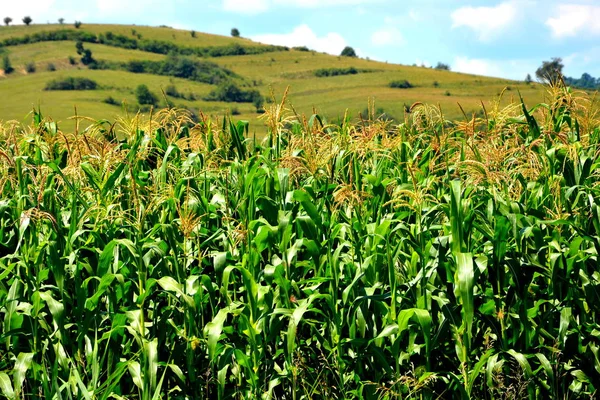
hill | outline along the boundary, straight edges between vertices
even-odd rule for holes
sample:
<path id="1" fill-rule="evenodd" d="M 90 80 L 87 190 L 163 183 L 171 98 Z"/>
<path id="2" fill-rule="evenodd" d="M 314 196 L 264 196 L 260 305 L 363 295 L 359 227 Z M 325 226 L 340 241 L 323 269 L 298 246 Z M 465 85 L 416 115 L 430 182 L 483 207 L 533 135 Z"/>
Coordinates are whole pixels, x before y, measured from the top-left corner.
<path id="1" fill-rule="evenodd" d="M 219 36 L 161 27 L 83 24 L 79 29 L 64 25 L 13 26 L 0 28 L 0 57 L 8 56 L 14 70 L 11 74 L 0 73 L 0 120 L 27 120 L 29 111 L 39 106 L 44 114 L 52 117 L 66 128 L 75 124 L 70 118 L 76 113 L 95 119 L 116 117 L 124 113 L 138 111 L 135 88 L 143 83 L 166 104 L 161 92 L 169 88 L 166 98 L 171 104 L 212 115 L 235 114 L 237 118 L 250 120 L 260 134 L 264 128 L 256 121 L 259 115 L 254 104 L 217 101 L 208 101 L 207 97 L 228 75 L 242 91 L 259 91 L 267 99 L 271 92 L 280 97 L 289 85 L 291 105 L 300 113 L 312 114 L 314 109 L 331 120 L 339 119 L 346 111 L 355 118 L 367 108 L 369 99 L 374 99 L 376 111 L 399 119 L 403 118 L 405 108 L 416 102 L 439 104 L 448 118 L 460 118 L 462 114 L 459 103 L 467 113 L 480 111 L 482 102 L 487 106 L 506 88 L 509 95 L 520 92 L 528 103 L 535 104 L 542 100 L 545 90 L 538 85 L 418 67 L 391 64 L 356 58 L 338 57 L 304 49 L 292 49 L 255 43 L 247 39 Z M 96 90 L 44 91 L 48 82 L 72 77 L 92 79 L 98 86 Z M 83 65 L 74 45 L 80 40 L 98 64 Z M 408 82 L 411 88 L 390 88 L 392 81 Z"/>

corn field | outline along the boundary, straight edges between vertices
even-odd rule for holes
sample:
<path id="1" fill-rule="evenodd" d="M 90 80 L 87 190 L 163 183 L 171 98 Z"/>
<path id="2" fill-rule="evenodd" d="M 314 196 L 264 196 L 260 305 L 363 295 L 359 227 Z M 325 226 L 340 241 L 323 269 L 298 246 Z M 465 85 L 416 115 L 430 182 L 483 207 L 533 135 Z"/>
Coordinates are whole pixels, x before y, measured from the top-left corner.
<path id="1" fill-rule="evenodd" d="M 270 104 L 263 117 L 270 133 L 262 142 L 253 138 L 247 123 L 203 117 L 196 123 L 183 111 L 167 109 L 110 123 L 101 120 L 69 134 L 35 110 L 30 127 L 6 121 L 0 127 L 0 394 L 9 399 L 491 399 L 594 399 L 600 386 L 600 124 L 593 99 L 564 87 L 552 87 L 547 102 L 531 108 L 520 100 L 504 108 L 498 103 L 463 121 L 447 121 L 438 107 L 415 103 L 398 126 L 369 115 L 352 124 L 349 116 L 332 125 L 318 115 L 299 117 L 285 99 Z"/>

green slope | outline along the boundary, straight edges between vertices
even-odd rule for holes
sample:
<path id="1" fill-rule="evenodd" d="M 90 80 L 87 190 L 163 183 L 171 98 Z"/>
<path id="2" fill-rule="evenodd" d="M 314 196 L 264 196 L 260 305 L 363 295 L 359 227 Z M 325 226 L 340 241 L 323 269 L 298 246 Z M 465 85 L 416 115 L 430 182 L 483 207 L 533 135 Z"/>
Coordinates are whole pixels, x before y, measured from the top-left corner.
<path id="1" fill-rule="evenodd" d="M 369 99 L 374 99 L 376 107 L 399 119 L 403 117 L 404 108 L 418 101 L 439 104 L 447 118 L 459 118 L 462 114 L 458 102 L 468 112 L 476 112 L 484 104 L 495 101 L 504 88 L 509 87 L 508 95 L 520 92 L 528 103 L 537 103 L 543 99 L 544 91 L 539 85 L 528 85 L 518 82 L 423 68 L 406 66 L 293 50 L 249 55 L 203 58 L 229 69 L 242 77 L 243 81 L 266 96 L 272 91 L 279 97 L 289 85 L 291 103 L 298 112 L 311 114 L 314 108 L 329 119 L 336 119 L 347 111 L 354 116 L 366 109 Z M 0 120 L 23 119 L 34 106 L 41 106 L 43 113 L 63 123 L 63 128 L 68 129 L 74 123 L 67 118 L 72 116 L 76 106 L 79 114 L 95 119 L 111 119 L 123 114 L 123 108 L 102 102 L 109 96 L 127 103 L 131 110 L 136 104 L 133 92 L 136 86 L 145 83 L 157 94 L 168 85 L 174 84 L 181 93 L 194 93 L 199 100 L 207 95 L 216 86 L 171 77 L 107 70 L 91 70 L 81 64 L 71 65 L 68 57 L 77 57 L 74 40 L 22 44 L 3 47 L 0 51 L 9 56 L 16 71 L 8 75 L 0 74 Z M 261 45 L 248 40 L 198 33 L 193 38 L 191 32 L 167 28 L 109 25 L 84 25 L 77 31 L 70 26 L 48 25 L 0 27 L 0 42 L 10 38 L 22 38 L 43 32 L 69 30 L 97 35 L 111 33 L 139 41 L 156 40 L 173 43 L 182 48 L 238 45 L 255 47 Z M 210 114 L 222 114 L 234 109 L 241 114 L 237 118 L 253 121 L 253 126 L 259 133 L 265 131 L 252 104 L 243 104 L 169 99 L 173 104 Z M 95 59 L 115 63 L 125 63 L 131 60 L 146 61 L 160 61 L 167 56 L 145 51 L 119 48 L 103 44 L 85 43 L 85 48 L 90 49 Z M 79 76 L 93 79 L 101 85 L 101 90 L 81 92 L 49 92 L 42 90 L 49 80 L 70 76 Z M 323 68 L 345 68 L 349 67 L 372 72 L 323 78 L 316 77 L 313 71 Z M 406 79 L 416 87 L 409 89 L 392 89 L 388 87 L 389 81 Z M 27 74 L 24 67 L 28 63 L 36 64 L 36 72 Z M 48 71 L 49 63 L 58 70 L 52 72 Z"/>

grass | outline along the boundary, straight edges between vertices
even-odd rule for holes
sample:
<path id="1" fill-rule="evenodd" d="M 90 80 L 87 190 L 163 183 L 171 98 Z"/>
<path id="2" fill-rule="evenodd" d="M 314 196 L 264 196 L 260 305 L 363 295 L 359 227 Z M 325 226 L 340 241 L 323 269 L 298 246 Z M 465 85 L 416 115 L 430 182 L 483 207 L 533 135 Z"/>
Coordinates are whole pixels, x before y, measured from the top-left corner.
<path id="1" fill-rule="evenodd" d="M 0 124 L 0 391 L 7 398 L 165 399 L 169 398 L 334 399 L 439 399 L 592 398 L 600 381 L 599 345 L 600 311 L 598 260 L 600 248 L 600 113 L 588 96 L 557 85 L 547 93 L 548 105 L 494 103 L 483 118 L 452 122 L 443 118 L 437 106 L 424 104 L 413 107 L 402 124 L 394 127 L 376 118 L 323 125 L 321 115 L 297 116 L 284 99 L 269 106 L 263 118 L 269 135 L 256 143 L 244 122 L 203 119 L 195 124 L 185 111 L 172 109 L 121 120 L 115 125 L 99 120 L 88 130 L 67 131 L 35 112 L 33 125 Z"/>
<path id="2" fill-rule="evenodd" d="M 417 67 L 404 66 L 346 57 L 337 57 L 310 51 L 292 51 L 243 56 L 218 57 L 210 60 L 242 76 L 266 97 L 270 92 L 281 93 L 290 87 L 289 101 L 298 112 L 310 114 L 315 106 L 321 114 L 332 121 L 343 117 L 347 111 L 356 119 L 371 99 L 380 107 L 401 119 L 405 105 L 420 101 L 441 105 L 446 117 L 453 119 L 462 118 L 462 112 L 457 102 L 469 113 L 477 111 L 483 101 L 487 106 L 509 85 L 512 89 L 504 98 L 507 105 L 518 90 L 528 102 L 537 103 L 543 100 L 544 92 L 542 87 L 501 79 L 488 78 Z M 85 107 L 90 117 L 113 119 L 122 114 L 102 103 L 108 93 L 98 92 L 66 99 L 59 94 L 38 94 L 44 84 L 35 74 L 27 75 L 18 70 L 7 77 L 0 77 L 0 90 L 11 95 L 0 98 L 0 120 L 21 119 L 31 108 L 31 104 L 54 104 L 47 114 L 63 119 L 71 115 L 74 106 Z M 187 46 L 221 46 L 233 43 L 252 44 L 249 40 L 197 33 L 194 39 L 189 32 L 166 28 L 110 25 L 84 25 L 80 29 L 98 34 L 109 31 L 133 37 L 130 30 L 135 29 L 143 38 L 170 41 Z M 20 67 L 26 63 L 35 61 L 38 71 L 45 71 L 47 63 L 53 63 L 59 71 L 83 68 L 69 65 L 68 57 L 75 55 L 74 42 L 49 42 L 17 46 L 7 48 L 14 66 Z M 161 60 L 163 56 L 146 52 L 117 49 L 102 45 L 85 43 L 96 59 L 119 62 L 131 60 Z M 12 36 L 21 36 L 39 31 L 70 28 L 66 25 L 34 25 L 30 26 L 0 27 L 0 39 Z M 368 74 L 363 74 L 317 78 L 314 72 L 320 69 L 346 69 L 351 67 L 360 70 L 373 70 Z M 211 113 L 218 111 L 224 113 L 233 105 L 197 101 L 184 104 L 196 110 Z M 251 120 L 261 136 L 267 134 L 262 124 L 258 123 L 258 114 L 249 107 L 242 106 L 240 118 Z M 117 90 L 127 91 L 131 81 L 139 84 L 140 76 L 119 74 L 113 85 Z M 82 70 L 86 76 L 99 82 L 113 76 L 112 71 Z M 389 89 L 388 83 L 395 80 L 407 80 L 417 87 L 408 91 Z M 198 98 L 206 97 L 212 88 L 194 86 L 198 91 Z M 144 77 L 156 91 L 161 85 L 154 78 Z M 162 87 L 169 85 L 169 78 L 161 77 Z M 17 93 L 18 88 L 25 89 Z"/>

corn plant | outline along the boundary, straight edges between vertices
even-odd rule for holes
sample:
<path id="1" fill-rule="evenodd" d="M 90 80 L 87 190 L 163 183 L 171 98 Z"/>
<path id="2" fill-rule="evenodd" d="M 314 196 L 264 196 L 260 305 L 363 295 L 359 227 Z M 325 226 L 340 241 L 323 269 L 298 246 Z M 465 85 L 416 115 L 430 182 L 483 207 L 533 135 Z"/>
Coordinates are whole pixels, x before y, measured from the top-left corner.
<path id="1" fill-rule="evenodd" d="M 550 89 L 547 102 L 530 108 L 524 102 L 484 110 L 484 117 L 448 122 L 436 107 L 416 103 L 397 127 L 369 115 L 354 125 L 349 115 L 334 125 L 321 116 L 298 117 L 288 109 L 286 99 L 271 104 L 264 117 L 270 132 L 262 143 L 250 138 L 248 123 L 202 117 L 194 123 L 185 112 L 171 109 L 110 123 L 80 121 L 75 132 L 65 132 L 36 110 L 30 127 L 6 121 L 0 127 L 0 391 L 5 398 L 108 399 L 283 399 L 590 398 L 596 396 L 600 380 L 600 273 L 598 268 L 600 245 L 600 123 L 591 100 L 562 86 Z"/>

